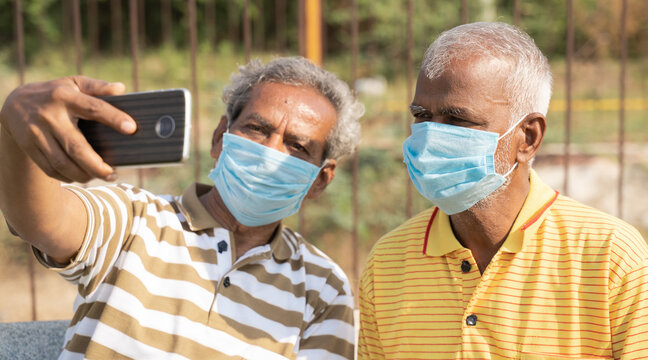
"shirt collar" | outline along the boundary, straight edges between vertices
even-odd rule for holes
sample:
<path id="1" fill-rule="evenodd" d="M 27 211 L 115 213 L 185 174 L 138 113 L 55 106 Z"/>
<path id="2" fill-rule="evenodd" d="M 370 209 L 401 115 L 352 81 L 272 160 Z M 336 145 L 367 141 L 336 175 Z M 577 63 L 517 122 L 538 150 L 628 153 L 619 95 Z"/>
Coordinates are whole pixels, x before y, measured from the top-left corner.
<path id="1" fill-rule="evenodd" d="M 215 228 L 222 228 L 222 225 L 209 213 L 200 200 L 199 197 L 211 190 L 212 186 L 198 183 L 194 183 L 186 188 L 181 197 L 180 202 L 180 209 L 186 219 L 189 227 L 192 231 L 196 231 Z M 292 255 L 293 251 L 284 235 L 284 226 L 280 223 L 269 242 L 271 252 L 277 260 L 282 261 L 289 259 Z M 230 231 L 230 239 L 234 238 Z"/>
<path id="2" fill-rule="evenodd" d="M 508 236 L 502 246 L 502 251 L 516 253 L 523 249 L 525 243 L 528 243 L 530 237 L 534 234 L 546 216 L 548 210 L 557 198 L 559 193 L 543 182 L 533 169 L 530 170 L 530 189 L 524 204 L 514 223 Z"/>
<path id="3" fill-rule="evenodd" d="M 200 200 L 199 197 L 208 192 L 212 187 L 206 184 L 194 183 L 186 188 L 182 195 L 180 200 L 181 210 L 186 219 L 190 229 L 194 231 L 202 230 L 212 228 L 218 228 L 222 227 L 218 221 L 209 213 Z"/>
<path id="4" fill-rule="evenodd" d="M 546 215 L 546 211 L 554 202 L 558 195 L 558 192 L 552 189 L 540 179 L 532 168 L 530 171 L 530 183 L 529 192 L 521 210 L 513 224 L 510 232 L 502 247 L 502 251 L 515 253 L 520 251 L 529 238 L 537 229 Z M 463 247 L 453 234 L 449 216 L 437 208 L 430 217 L 425 237 L 423 252 L 429 256 L 443 256 Z"/>
<path id="5" fill-rule="evenodd" d="M 283 235 L 285 232 L 284 227 L 281 223 L 277 228 L 271 239 L 270 244 L 270 248 L 275 259 L 279 261 L 283 261 L 288 260 L 292 256 L 293 252 L 291 247 L 289 246 L 287 237 Z"/>

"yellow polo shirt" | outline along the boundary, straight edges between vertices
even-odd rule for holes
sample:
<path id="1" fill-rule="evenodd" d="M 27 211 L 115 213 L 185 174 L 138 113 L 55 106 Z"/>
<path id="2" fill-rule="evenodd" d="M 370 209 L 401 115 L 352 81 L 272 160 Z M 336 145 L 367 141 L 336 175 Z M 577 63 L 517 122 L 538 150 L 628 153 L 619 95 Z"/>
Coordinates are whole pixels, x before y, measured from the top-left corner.
<path id="1" fill-rule="evenodd" d="M 482 275 L 469 249 L 462 247 L 453 234 L 448 215 L 434 207 L 424 211 L 380 239 L 372 250 L 361 279 L 359 299 L 361 315 L 358 359 L 629 359 L 648 358 L 648 247 L 638 232 L 625 222 L 560 195 L 545 184 L 531 170 L 529 194 L 506 240 Z"/>

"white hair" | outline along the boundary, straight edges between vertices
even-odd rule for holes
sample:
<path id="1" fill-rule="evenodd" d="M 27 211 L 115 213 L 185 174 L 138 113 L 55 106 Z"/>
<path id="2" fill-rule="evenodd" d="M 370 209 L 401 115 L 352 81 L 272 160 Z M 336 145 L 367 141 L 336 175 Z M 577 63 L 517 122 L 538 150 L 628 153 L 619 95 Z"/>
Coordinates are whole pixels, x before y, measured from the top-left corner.
<path id="1" fill-rule="evenodd" d="M 360 125 L 358 120 L 364 113 L 364 106 L 356 100 L 347 84 L 331 73 L 316 66 L 309 61 L 302 57 L 287 57 L 275 59 L 264 65 L 258 60 L 254 60 L 244 66 L 239 67 L 240 72 L 232 75 L 230 83 L 224 90 L 222 98 L 226 105 L 226 114 L 229 124 L 235 121 L 249 100 L 253 88 L 260 83 L 268 82 L 310 87 L 318 91 L 328 99 L 335 108 L 337 115 L 336 123 L 327 137 L 324 157 L 336 159 L 355 151 L 360 141 Z"/>
<path id="2" fill-rule="evenodd" d="M 505 96 L 509 99 L 510 109 L 510 124 L 527 114 L 537 112 L 546 116 L 552 91 L 552 75 L 547 59 L 538 48 L 533 40 L 528 34 L 509 24 L 494 22 L 479 22 L 458 26 L 442 33 L 430 46 L 426 51 L 421 68 L 429 79 L 434 79 L 440 76 L 454 61 L 467 59 L 473 57 L 479 57 L 499 59 L 510 65 L 504 86 Z"/>

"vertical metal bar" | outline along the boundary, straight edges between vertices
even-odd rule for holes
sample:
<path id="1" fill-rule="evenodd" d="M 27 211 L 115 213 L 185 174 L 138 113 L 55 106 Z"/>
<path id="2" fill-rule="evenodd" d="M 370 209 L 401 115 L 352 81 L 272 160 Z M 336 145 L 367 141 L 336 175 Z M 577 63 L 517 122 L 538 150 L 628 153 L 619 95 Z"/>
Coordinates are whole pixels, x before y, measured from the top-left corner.
<path id="1" fill-rule="evenodd" d="M 251 43 L 250 15 L 249 12 L 249 0 L 244 0 L 243 19 L 243 27 L 245 58 L 247 64 L 250 61 Z"/>
<path id="2" fill-rule="evenodd" d="M 265 31 L 265 27 L 264 4 L 264 0 L 256 0 L 255 2 L 257 9 L 256 13 L 257 15 L 256 21 L 254 27 L 254 46 L 257 51 L 263 51 L 265 47 L 265 35 L 264 37 Z"/>
<path id="3" fill-rule="evenodd" d="M 172 11 L 171 0 L 162 0 L 161 7 L 161 27 L 162 41 L 164 45 L 168 45 L 171 43 L 172 23 Z"/>
<path id="4" fill-rule="evenodd" d="M 215 28 L 216 20 L 216 11 L 215 0 L 206 0 L 205 7 L 205 33 L 206 38 L 212 49 L 215 49 L 217 44 L 216 37 L 216 32 Z"/>
<path id="5" fill-rule="evenodd" d="M 23 27 L 22 6 L 21 0 L 14 0 L 15 35 L 16 43 L 16 50 L 18 58 L 18 64 L 20 86 L 25 83 L 24 75 L 25 70 L 24 47 L 24 31 Z"/>
<path id="6" fill-rule="evenodd" d="M 322 67 L 326 60 L 325 58 L 327 51 L 327 43 L 328 39 L 327 34 L 327 28 L 325 15 L 327 12 L 327 5 L 328 3 L 324 0 L 319 0 L 321 4 L 320 15 L 318 21 L 320 25 L 320 30 L 319 28 L 320 35 L 321 61 Z"/>
<path id="7" fill-rule="evenodd" d="M 73 6 L 72 10 L 73 14 L 73 19 L 74 33 L 76 53 L 76 66 L 77 74 L 82 74 L 82 38 L 81 31 L 80 0 L 73 0 Z"/>
<path id="8" fill-rule="evenodd" d="M 111 0 L 111 39 L 113 51 L 115 54 L 120 55 L 123 53 L 123 43 L 122 20 L 122 11 L 121 0 Z"/>
<path id="9" fill-rule="evenodd" d="M 569 180 L 570 158 L 571 125 L 572 119 L 572 67 L 574 48 L 574 30 L 573 7 L 573 0 L 567 0 L 567 27 L 566 72 L 565 78 L 566 94 L 565 125 L 564 161 L 564 174 L 563 191 L 565 195 L 569 195 Z"/>
<path id="10" fill-rule="evenodd" d="M 98 52 L 99 46 L 99 33 L 98 28 L 99 24 L 98 17 L 98 0 L 88 0 L 87 4 L 88 18 L 88 28 L 89 38 L 88 40 L 90 44 L 91 54 L 92 56 L 96 57 Z"/>
<path id="11" fill-rule="evenodd" d="M 619 219 L 623 217 L 623 194 L 624 172 L 624 152 L 625 130 L 625 103 L 626 81 L 627 47 L 627 36 L 626 32 L 627 12 L 627 0 L 623 0 L 620 23 L 621 28 L 620 33 L 621 48 L 620 49 L 620 78 L 619 101 L 619 134 L 618 155 L 619 165 L 618 188 L 618 209 L 617 211 Z"/>
<path id="12" fill-rule="evenodd" d="M 522 0 L 514 0 L 513 5 L 513 11 L 514 25 L 519 28 L 521 20 L 520 7 L 520 1 Z"/>
<path id="13" fill-rule="evenodd" d="M 200 132 L 199 121 L 199 92 L 197 78 L 197 32 L 196 9 L 196 0 L 190 0 L 188 3 L 189 25 L 189 30 L 191 53 L 191 72 L 192 92 L 193 116 L 194 122 L 192 126 L 193 130 L 194 156 L 194 178 L 196 182 L 200 179 L 200 164 L 201 160 L 200 153 L 199 136 Z"/>
<path id="14" fill-rule="evenodd" d="M 228 27 L 230 36 L 230 40 L 233 46 L 238 47 L 239 41 L 239 34 L 240 30 L 239 25 L 239 10 L 238 1 L 228 1 Z"/>
<path id="15" fill-rule="evenodd" d="M 139 75 L 138 71 L 139 59 L 138 27 L 138 7 L 137 0 L 129 0 L 129 24 L 130 46 L 131 55 L 132 63 L 132 75 L 133 91 L 139 91 Z"/>
<path id="16" fill-rule="evenodd" d="M 130 45 L 132 64 L 132 73 L 133 91 L 139 91 L 138 55 L 138 7 L 137 0 L 129 0 L 129 23 Z M 143 187 L 143 180 L 144 174 L 142 169 L 137 169 L 137 179 L 138 187 Z"/>
<path id="17" fill-rule="evenodd" d="M 22 11 L 22 5 L 21 0 L 14 0 L 14 16 L 15 32 L 16 50 L 17 54 L 19 78 L 20 85 L 23 85 L 25 81 L 24 70 L 25 72 L 24 47 L 24 33 Z M 31 244 L 25 243 L 27 251 L 28 260 L 27 261 L 31 309 L 32 321 L 37 320 L 36 297 L 34 263 L 33 255 L 31 253 Z"/>
<path id="18" fill-rule="evenodd" d="M 276 49 L 277 53 L 281 54 L 285 51 L 286 43 L 286 0 L 275 0 L 275 10 L 276 42 Z"/>
<path id="19" fill-rule="evenodd" d="M 305 0 L 298 0 L 298 7 L 297 11 L 298 19 L 298 48 L 300 56 L 305 56 L 306 49 L 305 42 Z"/>
<path id="20" fill-rule="evenodd" d="M 407 5 L 407 57 L 406 61 L 407 75 L 406 83 L 407 89 L 407 102 L 411 101 L 413 97 L 413 74 L 414 70 L 413 57 L 414 40 L 413 35 L 413 29 L 414 7 L 413 0 L 408 0 Z M 406 178 L 406 203 L 405 212 L 406 218 L 411 218 L 413 215 L 413 195 L 412 184 L 408 175 Z M 405 118 L 406 134 L 410 135 L 410 115 L 407 111 Z"/>
<path id="21" fill-rule="evenodd" d="M 146 0 L 138 0 L 138 22 L 137 27 L 138 25 L 139 47 L 144 50 L 146 46 L 146 36 L 145 32 L 146 22 Z"/>
<path id="22" fill-rule="evenodd" d="M 70 18 L 70 14 L 72 13 L 71 6 L 72 6 L 71 1 L 73 0 L 62 0 L 61 22 L 62 24 L 62 37 L 66 46 L 69 41 L 71 33 L 73 36 L 73 22 Z"/>
<path id="23" fill-rule="evenodd" d="M 468 21 L 468 5 L 467 0 L 461 0 L 461 22 L 462 24 L 466 24 Z"/>
<path id="24" fill-rule="evenodd" d="M 359 148 L 353 153 L 352 164 L 352 190 L 351 188 L 353 216 L 352 235 L 352 279 L 355 289 L 359 280 L 359 236 L 358 232 L 359 224 L 359 201 L 358 197 L 359 183 Z M 358 77 L 359 30 L 358 19 L 358 7 L 357 0 L 352 0 L 351 17 L 351 79 L 354 92 L 356 91 L 356 81 Z"/>

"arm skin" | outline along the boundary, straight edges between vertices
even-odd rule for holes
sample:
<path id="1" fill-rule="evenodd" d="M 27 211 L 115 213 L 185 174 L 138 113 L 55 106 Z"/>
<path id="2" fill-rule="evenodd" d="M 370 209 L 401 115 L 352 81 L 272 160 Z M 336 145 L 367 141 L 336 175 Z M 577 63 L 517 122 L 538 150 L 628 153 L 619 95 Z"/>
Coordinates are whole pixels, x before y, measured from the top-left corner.
<path id="1" fill-rule="evenodd" d="M 20 237 L 39 249 L 59 263 L 66 263 L 80 249 L 86 230 L 87 216 L 83 203 L 72 192 L 61 187 L 61 182 L 86 182 L 94 178 L 112 180 L 116 177 L 113 171 L 90 146 L 76 126 L 79 117 L 100 122 L 126 134 L 133 133 L 136 128 L 131 117 L 93 96 L 116 95 L 125 91 L 122 83 L 110 83 L 81 76 L 74 76 L 42 83 L 27 84 L 16 89 L 8 96 L 0 113 L 0 207 L 7 221 Z"/>

